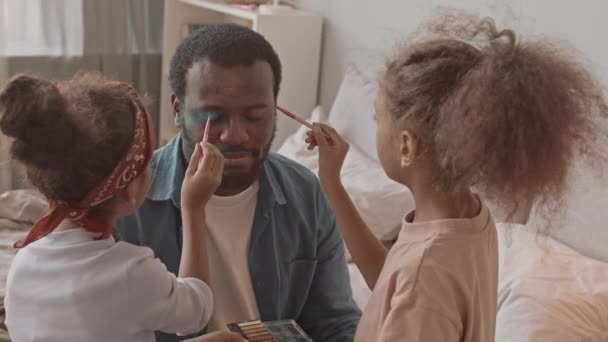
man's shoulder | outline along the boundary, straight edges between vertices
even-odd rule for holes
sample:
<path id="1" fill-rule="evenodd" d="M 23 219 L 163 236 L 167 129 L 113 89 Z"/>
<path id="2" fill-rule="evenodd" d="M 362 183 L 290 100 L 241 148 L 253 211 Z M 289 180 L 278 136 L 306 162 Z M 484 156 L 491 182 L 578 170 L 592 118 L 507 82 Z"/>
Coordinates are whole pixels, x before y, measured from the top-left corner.
<path id="1" fill-rule="evenodd" d="M 270 153 L 267 159 L 267 164 L 270 168 L 275 181 L 277 182 L 288 200 L 301 199 L 307 201 L 316 199 L 322 191 L 317 175 L 309 169 L 295 161 L 276 153 Z"/>
<path id="2" fill-rule="evenodd" d="M 309 169 L 295 161 L 277 153 L 270 153 L 267 160 L 279 178 L 290 181 L 298 181 L 301 187 L 307 187 L 314 185 L 315 187 L 319 185 L 318 176 Z"/>
<path id="3" fill-rule="evenodd" d="M 168 154 L 172 152 L 171 151 L 173 145 L 171 142 L 159 148 L 154 151 L 152 156 L 151 161 L 152 166 L 156 166 L 162 158 L 163 156 Z"/>

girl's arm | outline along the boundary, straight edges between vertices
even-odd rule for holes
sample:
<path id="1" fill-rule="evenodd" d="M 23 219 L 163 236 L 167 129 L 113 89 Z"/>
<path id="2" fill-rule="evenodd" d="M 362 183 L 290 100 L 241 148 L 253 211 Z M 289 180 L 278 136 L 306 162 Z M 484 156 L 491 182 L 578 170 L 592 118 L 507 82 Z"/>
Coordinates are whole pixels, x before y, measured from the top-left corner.
<path id="1" fill-rule="evenodd" d="M 373 290 L 386 259 L 387 251 L 378 239 L 377 240 L 373 234 L 361 217 L 351 199 L 341 183 L 337 182 L 330 185 L 323 185 L 333 210 L 335 212 L 337 224 L 340 229 L 353 260 L 361 272 L 369 288 Z"/>
<path id="2" fill-rule="evenodd" d="M 310 138 L 306 140 L 312 146 L 317 145 L 319 149 L 319 174 L 322 185 L 328 197 L 331 206 L 335 213 L 337 224 L 342 234 L 353 260 L 360 270 L 370 289 L 374 288 L 385 261 L 387 252 L 381 242 L 377 240 L 361 217 L 351 199 L 341 183 L 340 176 L 340 171 L 349 148 L 348 143 L 331 127 L 321 124 L 315 124 L 313 131 L 314 140 Z"/>
<path id="3" fill-rule="evenodd" d="M 208 143 L 201 143 L 196 145 L 184 178 L 181 197 L 183 228 L 183 238 L 181 258 L 179 270 L 179 277 L 193 277 L 209 283 L 209 267 L 207 253 L 208 230 L 205 218 L 205 208 L 206 204 L 216 190 L 220 183 L 223 170 L 223 156 L 217 148 Z"/>

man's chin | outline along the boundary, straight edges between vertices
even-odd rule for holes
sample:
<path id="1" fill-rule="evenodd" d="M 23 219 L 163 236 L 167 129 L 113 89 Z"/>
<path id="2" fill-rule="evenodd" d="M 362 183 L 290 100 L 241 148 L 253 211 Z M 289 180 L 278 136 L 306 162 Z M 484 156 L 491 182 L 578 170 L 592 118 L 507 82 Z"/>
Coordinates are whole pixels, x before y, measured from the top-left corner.
<path id="1" fill-rule="evenodd" d="M 221 196 L 228 196 L 235 195 L 245 190 L 259 178 L 259 172 L 252 172 L 251 170 L 235 169 L 231 168 L 229 169 L 225 169 L 223 175 L 221 183 L 217 190 L 217 194 Z"/>
<path id="2" fill-rule="evenodd" d="M 238 167 L 232 167 L 224 166 L 223 174 L 224 176 L 229 175 L 238 175 L 243 176 L 245 177 L 256 173 L 251 168 L 247 167 L 248 168 Z"/>
<path id="3" fill-rule="evenodd" d="M 244 191 L 256 181 L 257 181 L 262 172 L 263 166 L 266 157 L 266 153 L 264 157 L 248 165 L 224 165 L 224 168 L 221 183 L 217 190 L 216 194 L 220 196 L 232 196 Z"/>

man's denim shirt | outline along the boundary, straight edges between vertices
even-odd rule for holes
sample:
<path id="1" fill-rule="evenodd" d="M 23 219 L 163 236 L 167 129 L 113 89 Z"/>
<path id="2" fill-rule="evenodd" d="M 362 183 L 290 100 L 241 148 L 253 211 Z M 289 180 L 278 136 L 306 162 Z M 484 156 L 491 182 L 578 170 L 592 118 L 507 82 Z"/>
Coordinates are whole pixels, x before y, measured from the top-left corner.
<path id="1" fill-rule="evenodd" d="M 252 283 L 260 315 L 262 320 L 295 319 L 315 342 L 333 341 L 340 342 L 349 342 L 353 340 L 360 313 L 352 297 L 342 238 L 336 226 L 335 218 L 315 175 L 304 167 L 279 155 L 270 153 L 263 165 L 259 183 L 259 190 L 250 243 L 249 264 Z M 178 134 L 169 144 L 155 152 L 151 163 L 152 171 L 152 183 L 150 191 L 142 207 L 133 215 L 120 220 L 116 232 L 117 239 L 152 248 L 155 254 L 166 266 L 171 273 L 178 274 L 182 241 L 182 227 L 180 211 L 180 194 L 185 168 L 181 154 L 181 139 Z M 157 342 L 181 341 L 180 337 L 158 333 Z"/>

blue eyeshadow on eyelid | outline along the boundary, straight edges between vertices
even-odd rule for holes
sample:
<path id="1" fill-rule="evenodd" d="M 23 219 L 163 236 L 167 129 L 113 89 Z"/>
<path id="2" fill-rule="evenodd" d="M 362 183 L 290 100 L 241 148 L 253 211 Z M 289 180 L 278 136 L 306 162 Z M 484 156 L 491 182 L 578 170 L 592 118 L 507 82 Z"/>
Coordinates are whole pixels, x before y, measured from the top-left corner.
<path id="1" fill-rule="evenodd" d="M 192 110 L 188 116 L 189 117 L 191 122 L 195 123 L 197 125 L 205 125 L 208 120 L 213 121 L 217 120 L 219 118 L 219 114 L 213 112 L 197 109 L 199 110 Z"/>

